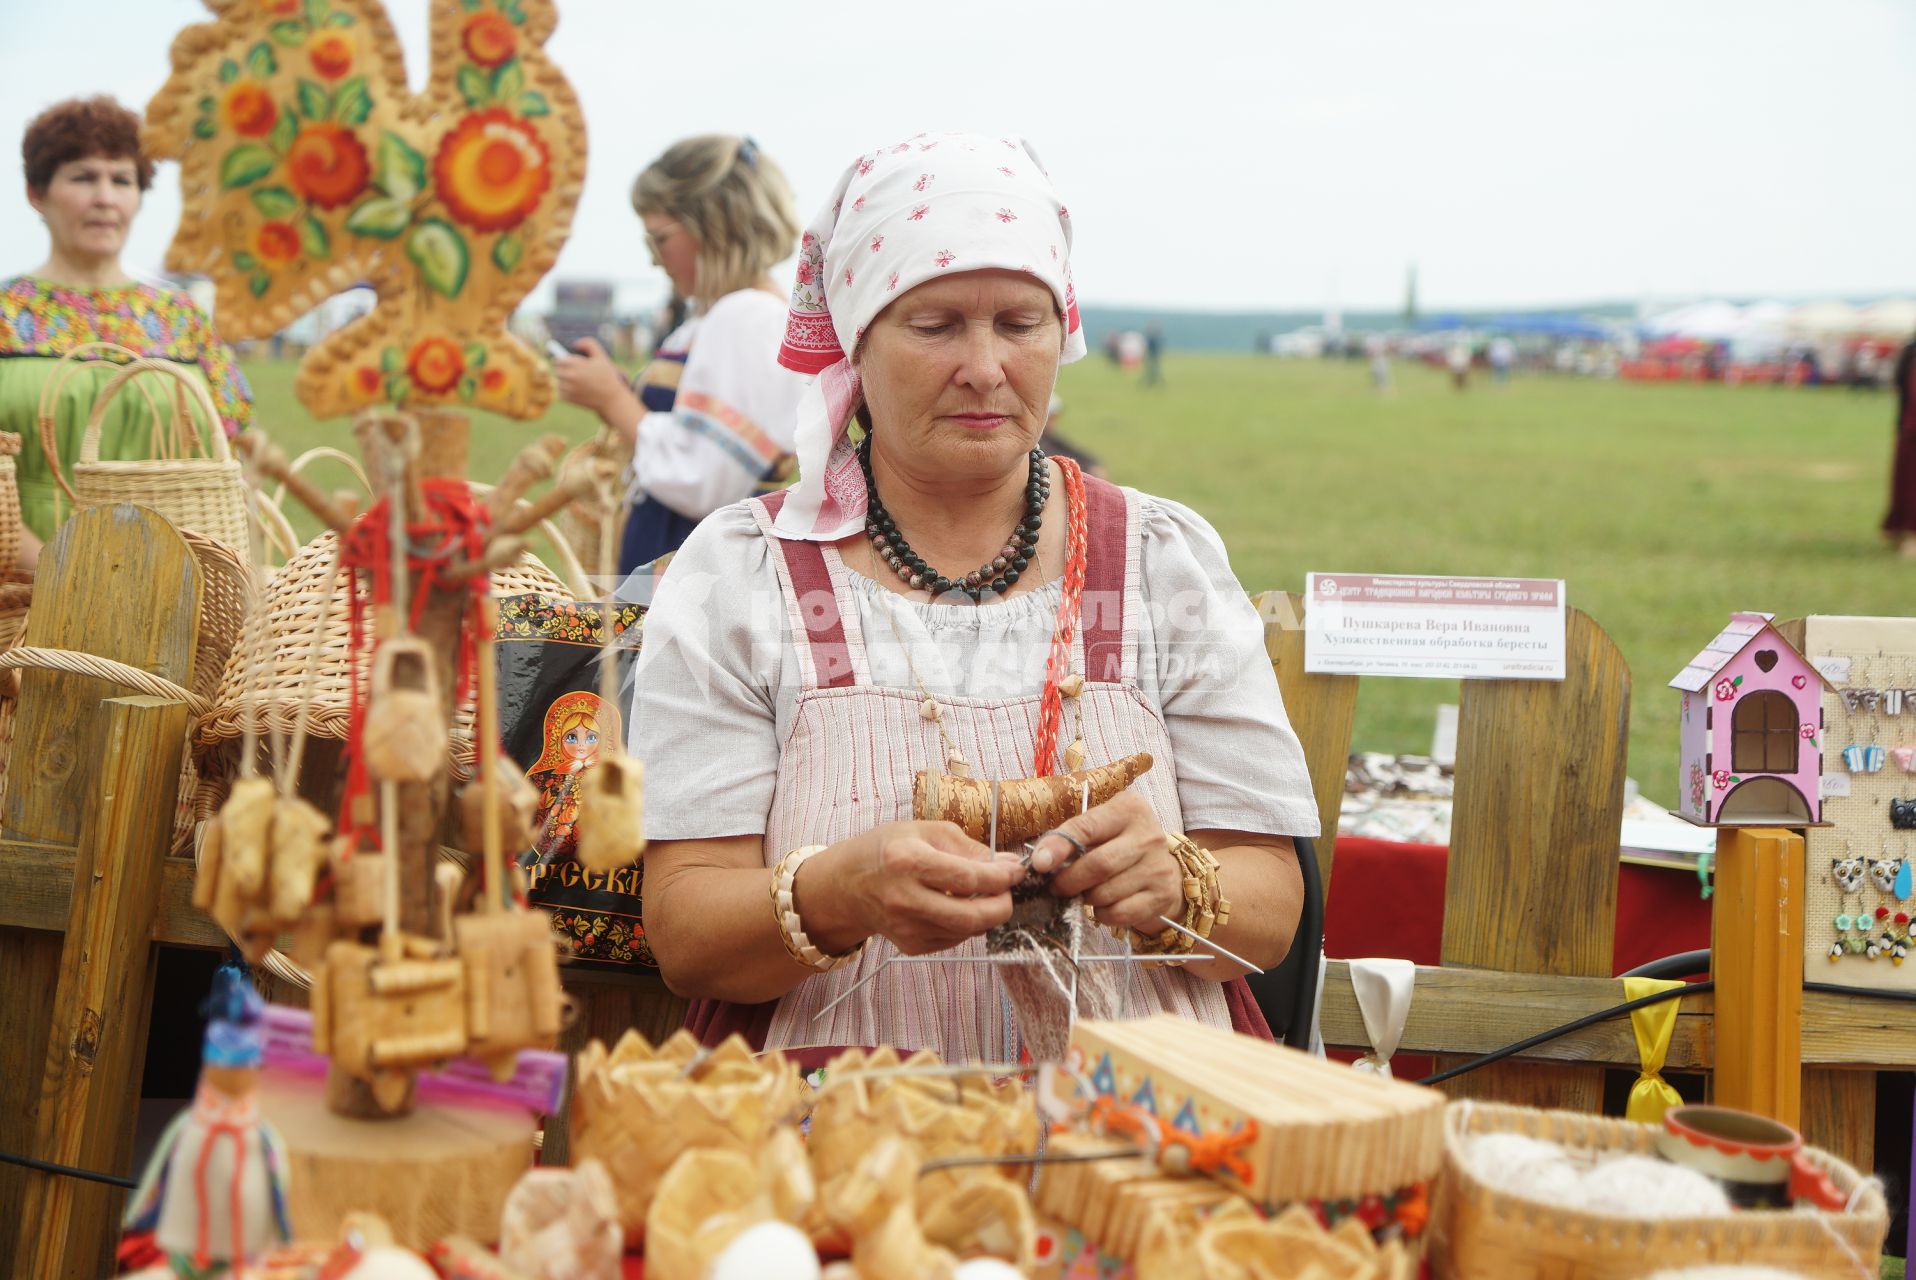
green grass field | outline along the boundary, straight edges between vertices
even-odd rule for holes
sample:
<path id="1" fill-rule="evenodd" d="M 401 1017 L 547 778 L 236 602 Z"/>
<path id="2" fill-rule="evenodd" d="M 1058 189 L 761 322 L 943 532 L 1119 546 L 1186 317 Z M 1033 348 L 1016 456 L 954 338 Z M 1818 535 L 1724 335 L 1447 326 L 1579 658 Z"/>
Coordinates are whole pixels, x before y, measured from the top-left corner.
<path id="1" fill-rule="evenodd" d="M 1874 529 L 1883 507 L 1892 407 L 1888 398 L 1831 390 L 1633 385 L 1528 377 L 1499 388 L 1480 378 L 1462 395 L 1432 371 L 1399 365 L 1394 393 L 1374 395 L 1363 364 L 1192 355 L 1167 359 L 1163 386 L 1149 388 L 1097 358 L 1063 370 L 1064 431 L 1104 458 L 1114 479 L 1191 504 L 1218 526 L 1247 589 L 1301 589 L 1306 571 L 1427 573 L 1564 577 L 1571 603 L 1594 616 L 1619 644 L 1634 674 L 1630 772 L 1655 799 L 1674 801 L 1676 695 L 1664 685 L 1738 607 L 1795 616 L 1807 613 L 1899 614 L 1908 611 L 1916 566 L 1889 556 Z M 1428 749 L 1435 704 L 1457 699 L 1454 683 L 1371 679 L 1360 694 L 1356 747 L 1390 752 Z M 261 424 L 292 452 L 346 433 L 311 422 L 291 398 L 291 364 L 250 363 Z M 495 478 L 533 426 L 480 417 L 474 424 L 473 473 Z M 584 439 L 594 423 L 565 406 L 536 427 Z"/>

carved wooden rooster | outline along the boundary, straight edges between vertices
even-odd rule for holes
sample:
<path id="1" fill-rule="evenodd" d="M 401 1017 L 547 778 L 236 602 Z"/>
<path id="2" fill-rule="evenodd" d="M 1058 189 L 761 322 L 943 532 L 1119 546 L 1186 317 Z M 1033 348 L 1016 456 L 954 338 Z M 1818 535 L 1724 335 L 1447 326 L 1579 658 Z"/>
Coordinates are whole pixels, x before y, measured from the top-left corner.
<path id="1" fill-rule="evenodd" d="M 577 96 L 542 49 L 557 21 L 551 0 L 432 0 L 431 76 L 421 96 L 408 91 L 399 40 L 380 0 L 204 0 L 218 20 L 184 29 L 172 47 L 173 74 L 148 106 L 145 145 L 150 155 L 182 162 L 183 216 L 166 260 L 170 268 L 215 277 L 220 326 L 229 337 L 267 336 L 341 289 L 366 280 L 380 294 L 373 312 L 326 338 L 300 365 L 296 394 L 317 417 L 336 416 L 377 404 L 484 409 L 522 418 L 538 416 L 552 400 L 552 380 L 545 361 L 504 329 L 510 312 L 553 263 L 567 233 L 585 171 L 585 134 Z"/>

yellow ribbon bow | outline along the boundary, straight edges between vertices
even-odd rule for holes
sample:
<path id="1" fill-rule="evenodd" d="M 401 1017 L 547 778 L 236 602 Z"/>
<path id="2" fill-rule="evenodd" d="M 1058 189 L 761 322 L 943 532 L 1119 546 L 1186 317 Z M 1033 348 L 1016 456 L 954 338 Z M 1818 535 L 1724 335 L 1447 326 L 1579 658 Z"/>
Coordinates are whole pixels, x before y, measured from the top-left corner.
<path id="1" fill-rule="evenodd" d="M 1681 1095 L 1660 1076 L 1680 1010 L 1681 998 L 1675 998 L 1631 1010 L 1631 1021 L 1641 1063 L 1641 1072 L 1629 1095 L 1625 1115 L 1627 1120 L 1640 1123 L 1659 1123 L 1667 1109 L 1682 1102 Z M 1626 998 L 1632 1001 L 1685 985 L 1681 982 L 1627 976 L 1623 981 Z"/>

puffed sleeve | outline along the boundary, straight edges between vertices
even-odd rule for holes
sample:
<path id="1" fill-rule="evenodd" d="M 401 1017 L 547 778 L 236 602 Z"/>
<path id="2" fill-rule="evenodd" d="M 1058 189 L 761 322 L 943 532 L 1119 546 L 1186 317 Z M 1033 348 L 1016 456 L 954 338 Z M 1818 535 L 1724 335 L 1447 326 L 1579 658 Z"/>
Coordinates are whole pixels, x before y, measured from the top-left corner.
<path id="1" fill-rule="evenodd" d="M 750 496 L 793 446 L 802 377 L 776 363 L 785 315 L 784 304 L 760 290 L 741 290 L 715 301 L 695 332 L 672 410 L 649 412 L 639 421 L 632 469 L 639 488 L 677 513 L 693 520 Z"/>
<path id="2" fill-rule="evenodd" d="M 1142 501 L 1141 583 L 1147 606 L 1140 626 L 1139 685 L 1161 707 L 1175 759 L 1180 804 L 1187 829 L 1216 828 L 1274 835 L 1317 836 L 1320 824 L 1301 745 L 1289 722 L 1263 639 L 1263 622 L 1231 568 L 1222 540 L 1207 522 L 1182 504 L 1145 496 Z"/>
<path id="3" fill-rule="evenodd" d="M 771 803 L 779 755 L 775 699 L 785 630 L 778 584 L 765 541 L 745 504 L 735 504 L 706 518 L 677 552 L 660 580 L 645 622 L 636 675 L 629 749 L 644 764 L 646 783 L 645 830 L 649 840 L 700 839 L 763 833 Z"/>
<path id="4" fill-rule="evenodd" d="M 253 392 L 231 347 L 221 340 L 208 319 L 195 309 L 198 318 L 200 355 L 198 361 L 228 436 L 236 436 L 251 425 L 253 413 Z"/>

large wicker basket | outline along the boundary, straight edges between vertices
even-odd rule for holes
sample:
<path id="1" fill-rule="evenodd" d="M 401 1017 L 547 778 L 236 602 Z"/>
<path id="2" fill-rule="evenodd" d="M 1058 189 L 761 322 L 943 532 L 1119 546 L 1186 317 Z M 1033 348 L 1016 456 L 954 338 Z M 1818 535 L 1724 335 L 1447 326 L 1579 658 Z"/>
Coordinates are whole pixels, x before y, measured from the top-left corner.
<path id="1" fill-rule="evenodd" d="M 1876 1280 L 1889 1218 L 1880 1186 L 1833 1156 L 1812 1149 L 1809 1154 L 1851 1198 L 1850 1212 L 1752 1211 L 1717 1217 L 1650 1220 L 1620 1218 L 1542 1203 L 1492 1188 L 1476 1178 L 1461 1153 L 1463 1138 L 1482 1133 L 1516 1133 L 1551 1141 L 1573 1151 L 1610 1154 L 1654 1153 L 1654 1127 L 1581 1114 L 1459 1101 L 1447 1110 L 1445 1172 L 1439 1187 L 1431 1238 L 1431 1260 L 1439 1276 L 1495 1277 L 1499 1280 L 1633 1280 L 1656 1270 L 1707 1265 L 1761 1265 L 1828 1280 Z"/>
<path id="2" fill-rule="evenodd" d="M 70 485 L 62 471 L 50 413 L 41 412 L 41 442 L 59 490 L 79 508 L 127 501 L 156 511 L 178 528 L 204 533 L 250 556 L 251 541 L 246 486 L 239 462 L 233 458 L 216 409 L 205 387 L 171 361 L 143 358 L 130 360 L 102 386 L 86 424 Z M 158 375 L 174 382 L 164 407 L 147 394 L 153 414 L 152 458 L 140 460 L 103 460 L 99 457 L 103 420 L 113 399 L 143 374 Z"/>

